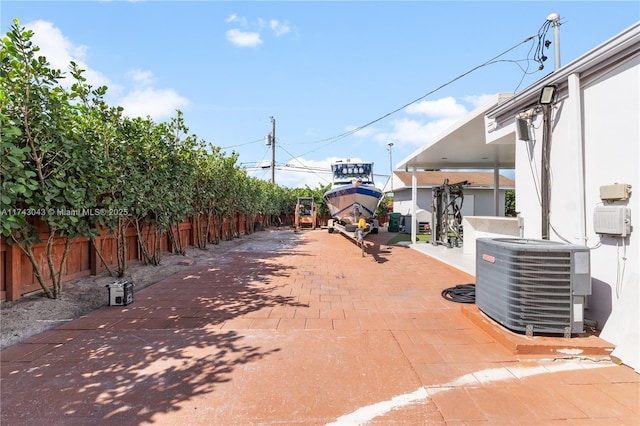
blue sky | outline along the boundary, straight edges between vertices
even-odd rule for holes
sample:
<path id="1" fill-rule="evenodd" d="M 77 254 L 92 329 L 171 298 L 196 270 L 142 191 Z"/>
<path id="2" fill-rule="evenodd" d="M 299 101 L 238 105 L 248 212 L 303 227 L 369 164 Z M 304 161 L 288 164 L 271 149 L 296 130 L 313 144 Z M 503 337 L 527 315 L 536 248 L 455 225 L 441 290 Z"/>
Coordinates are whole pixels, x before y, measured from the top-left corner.
<path id="1" fill-rule="evenodd" d="M 15 17 L 36 33 L 35 41 L 54 67 L 67 70 L 70 59 L 83 65 L 91 84 L 109 86 L 109 104 L 123 106 L 128 116 L 151 116 L 157 123 L 171 118 L 180 108 L 191 133 L 230 152 L 234 149 L 250 174 L 270 181 L 272 171 L 254 166 L 271 162 L 271 148 L 265 145 L 264 138 L 272 130 L 271 116 L 276 122 L 276 182 L 287 187 L 324 185 L 329 183 L 328 167 L 334 159 L 348 158 L 374 161 L 377 183 L 382 187 L 395 164 L 429 141 L 495 93 L 520 91 L 554 69 L 554 45 L 544 52 L 548 58 L 542 71 L 532 59 L 539 39 L 523 42 L 538 33 L 550 12 L 561 15 L 560 44 L 562 65 L 570 62 L 640 20 L 640 7 L 638 1 L 498 1 L 494 2 L 376 1 L 278 1 L 2 1 L 0 22 L 3 35 Z M 463 74 L 508 50 L 499 62 Z M 338 136 L 397 111 L 347 137 Z M 546 37 L 553 40 L 552 29 Z"/>

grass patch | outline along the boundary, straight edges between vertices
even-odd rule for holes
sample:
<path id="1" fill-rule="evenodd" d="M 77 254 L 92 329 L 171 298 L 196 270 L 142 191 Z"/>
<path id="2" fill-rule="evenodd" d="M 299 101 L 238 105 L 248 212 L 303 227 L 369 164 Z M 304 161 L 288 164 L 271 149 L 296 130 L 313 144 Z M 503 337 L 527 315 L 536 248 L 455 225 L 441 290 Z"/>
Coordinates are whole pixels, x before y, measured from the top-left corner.
<path id="1" fill-rule="evenodd" d="M 389 245 L 396 244 L 400 242 L 411 242 L 411 234 L 402 233 L 398 233 L 385 244 Z M 416 234 L 416 242 L 427 242 L 431 241 L 431 235 L 427 234 Z"/>

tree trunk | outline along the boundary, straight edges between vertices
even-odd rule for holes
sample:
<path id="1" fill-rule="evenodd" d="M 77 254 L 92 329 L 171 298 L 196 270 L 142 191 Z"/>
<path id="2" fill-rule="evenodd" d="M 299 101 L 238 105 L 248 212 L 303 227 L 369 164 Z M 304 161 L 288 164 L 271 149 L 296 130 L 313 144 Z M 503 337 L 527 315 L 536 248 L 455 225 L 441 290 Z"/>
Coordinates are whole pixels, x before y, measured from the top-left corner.
<path id="1" fill-rule="evenodd" d="M 49 270 L 50 277 L 52 282 L 51 290 L 52 298 L 56 300 L 59 296 L 59 285 L 57 281 L 59 277 L 56 270 L 52 251 L 55 238 L 56 231 L 49 226 L 49 234 L 46 245 L 46 259 Z"/>
<path id="2" fill-rule="evenodd" d="M 71 243 L 71 239 L 67 236 L 65 239 L 65 243 L 61 260 L 57 271 L 57 275 L 53 281 L 54 293 L 56 296 L 58 299 L 62 293 L 62 276 L 64 267 L 66 263 L 67 258 Z M 52 252 L 52 264 L 55 266 Z M 55 275 L 54 270 L 52 272 L 54 277 Z"/>
<path id="3" fill-rule="evenodd" d="M 182 255 L 185 255 L 185 250 L 180 230 L 180 223 L 177 223 L 176 227 L 177 233 L 177 237 L 178 253 Z"/>
<path id="4" fill-rule="evenodd" d="M 138 239 L 138 246 L 139 246 L 143 256 L 143 260 L 146 265 L 152 263 L 152 258 L 147 245 L 150 231 L 150 226 L 147 231 L 147 236 L 145 237 L 143 230 L 140 224 L 140 220 L 136 217 L 133 222 L 136 230 L 136 234 Z"/>
<path id="5" fill-rule="evenodd" d="M 117 275 L 120 279 L 125 276 L 127 267 L 127 255 L 126 234 L 126 230 L 128 226 L 128 221 L 123 220 L 122 216 L 118 216 L 118 222 L 115 234 L 116 243 L 117 265 Z"/>
<path id="6" fill-rule="evenodd" d="M 198 248 L 202 249 L 206 248 L 206 242 L 207 234 L 203 235 L 202 228 L 202 218 L 200 213 L 196 213 L 193 217 L 192 226 L 195 226 L 196 245 Z"/>
<path id="7" fill-rule="evenodd" d="M 21 251 L 25 254 L 32 264 L 33 272 L 36 278 L 42 289 L 47 297 L 52 299 L 54 298 L 51 290 L 46 284 L 43 278 L 42 273 L 40 266 L 35 258 L 33 251 L 33 247 L 30 245 L 25 246 L 24 248 L 22 244 L 18 244 Z"/>
<path id="8" fill-rule="evenodd" d="M 156 227 L 155 229 L 154 227 L 153 249 L 152 256 L 153 263 L 151 263 L 155 266 L 160 265 L 161 261 L 161 242 L 160 244 L 162 234 L 164 233 L 158 231 Z"/>
<path id="9" fill-rule="evenodd" d="M 113 277 L 113 273 L 106 261 L 102 253 L 102 248 L 98 249 L 96 240 L 95 236 L 91 233 L 90 238 L 91 242 L 94 249 L 96 253 L 105 267 L 109 275 L 109 276 Z"/>
<path id="10" fill-rule="evenodd" d="M 206 223 L 205 240 L 207 243 L 213 241 L 209 238 L 211 238 L 211 232 L 212 228 L 213 216 L 212 212 L 208 211 L 207 214 Z M 206 249 L 206 244 L 205 247 Z"/>

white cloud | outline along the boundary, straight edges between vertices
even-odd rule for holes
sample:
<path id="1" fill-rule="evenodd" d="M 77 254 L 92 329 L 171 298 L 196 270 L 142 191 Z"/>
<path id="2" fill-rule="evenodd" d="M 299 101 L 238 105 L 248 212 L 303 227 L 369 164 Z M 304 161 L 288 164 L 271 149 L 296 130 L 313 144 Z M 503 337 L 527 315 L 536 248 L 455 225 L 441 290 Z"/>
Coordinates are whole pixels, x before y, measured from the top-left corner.
<path id="1" fill-rule="evenodd" d="M 234 13 L 225 18 L 225 23 L 235 24 L 240 27 L 226 31 L 226 39 L 237 47 L 255 47 L 263 43 L 262 36 L 263 31 L 268 28 L 272 30 L 277 37 L 284 35 L 292 31 L 289 23 L 274 19 L 268 21 L 260 17 L 256 18 L 253 22 L 249 22 L 245 17 L 241 17 Z"/>
<path id="2" fill-rule="evenodd" d="M 39 54 L 46 57 L 52 68 L 59 69 L 68 74 L 70 61 L 74 61 L 80 68 L 85 70 L 83 75 L 87 79 L 87 83 L 95 87 L 104 85 L 108 87 L 108 102 L 114 106 L 122 106 L 126 115 L 133 117 L 145 117 L 149 116 L 156 120 L 167 118 L 173 116 L 176 110 L 189 105 L 188 100 L 180 95 L 174 89 L 159 89 L 153 86 L 155 78 L 153 72 L 136 69 L 129 71 L 127 75 L 131 80 L 130 88 L 115 83 L 103 73 L 90 67 L 88 63 L 89 46 L 77 45 L 63 35 L 62 31 L 49 22 L 39 20 L 23 25 L 34 32 L 32 42 L 41 48 Z M 69 77 L 60 81 L 63 86 L 69 87 L 73 82 Z"/>
<path id="3" fill-rule="evenodd" d="M 253 32 L 246 32 L 239 29 L 231 29 L 226 32 L 226 37 L 228 41 L 237 46 L 242 47 L 255 47 L 263 43 L 259 33 Z"/>
<path id="4" fill-rule="evenodd" d="M 459 118 L 465 115 L 468 111 L 464 106 L 457 103 L 454 97 L 447 97 L 432 101 L 422 101 L 409 105 L 406 109 L 407 114 L 417 114 L 426 115 L 432 117 L 454 117 Z"/>
<path id="5" fill-rule="evenodd" d="M 141 87 L 132 91 L 122 98 L 119 104 L 124 108 L 124 114 L 130 117 L 143 117 L 150 116 L 155 120 L 159 120 L 171 117 L 175 114 L 176 109 L 181 109 L 189 104 L 188 100 L 180 95 L 175 91 L 171 89 L 158 89 L 151 87 Z"/>
<path id="6" fill-rule="evenodd" d="M 149 116 L 155 120 L 160 120 L 171 117 L 175 114 L 175 111 L 189 105 L 189 101 L 180 95 L 173 89 L 160 89 L 153 87 L 155 76 L 151 71 L 147 71 L 135 69 L 127 73 L 129 77 L 133 80 L 134 89 L 121 99 L 119 103 L 124 109 L 124 114 L 130 117 L 144 117 Z"/>
<path id="7" fill-rule="evenodd" d="M 275 32 L 276 36 L 280 36 L 289 33 L 291 30 L 290 25 L 286 22 L 281 22 L 277 20 L 270 20 L 269 25 L 271 29 Z"/>
<path id="8" fill-rule="evenodd" d="M 297 187 L 302 188 L 308 186 L 313 189 L 317 188 L 320 185 L 324 186 L 331 183 L 331 174 L 330 170 L 331 159 L 318 161 L 312 160 L 307 160 L 298 157 L 294 159 L 290 159 L 286 165 L 276 170 L 276 182 L 280 185 L 293 188 Z"/>
<path id="9" fill-rule="evenodd" d="M 290 159 L 286 165 L 282 165 L 276 166 L 275 176 L 275 180 L 278 185 L 291 188 L 304 188 L 308 186 L 313 189 L 317 188 L 320 185 L 324 186 L 331 183 L 331 174 L 330 169 L 331 159 L 319 161 L 306 160 L 299 158 Z M 248 175 L 265 180 L 270 180 L 271 174 L 270 161 L 265 160 L 254 169 L 248 169 Z M 263 164 L 268 167 L 262 169 Z"/>
<path id="10" fill-rule="evenodd" d="M 50 22 L 39 20 L 24 24 L 25 29 L 32 30 L 34 34 L 32 38 L 33 44 L 40 47 L 39 55 L 46 57 L 52 68 L 62 70 L 67 77 L 59 82 L 65 87 L 70 87 L 73 82 L 68 72 L 71 60 L 75 62 L 79 68 L 85 70 L 83 74 L 89 84 L 95 87 L 106 85 L 111 89 L 115 85 L 109 78 L 99 71 L 90 68 L 86 61 L 89 50 L 88 46 L 82 45 L 76 45 L 63 35 L 61 31 Z"/>
<path id="11" fill-rule="evenodd" d="M 434 138 L 443 132 L 457 121 L 457 118 L 449 118 L 425 122 L 418 120 L 414 120 L 406 118 L 402 118 L 391 122 L 393 129 L 389 134 L 385 135 L 385 138 L 401 144 L 419 146 Z"/>
<path id="12" fill-rule="evenodd" d="M 484 104 L 491 99 L 495 97 L 495 94 L 483 94 L 479 95 L 473 95 L 467 96 L 462 98 L 463 101 L 467 102 L 473 106 L 475 108 Z"/>
<path id="13" fill-rule="evenodd" d="M 440 135 L 469 113 L 468 109 L 453 97 L 446 97 L 432 101 L 422 101 L 409 105 L 404 112 L 410 116 L 400 117 L 388 122 L 388 127 L 383 129 L 381 123 L 377 123 L 377 127 L 367 127 L 353 134 L 359 137 L 366 137 L 377 142 L 380 147 L 385 147 L 391 140 L 397 148 L 413 148 L 421 146 Z M 494 95 L 483 95 L 466 96 L 462 101 L 475 107 L 483 104 Z M 358 127 L 352 125 L 347 127 L 345 131 L 352 131 Z M 425 118 L 412 118 L 411 116 L 420 116 Z"/>
<path id="14" fill-rule="evenodd" d="M 291 188 L 304 188 L 307 186 L 312 189 L 316 189 L 319 186 L 325 186 L 331 183 L 331 164 L 339 160 L 345 160 L 345 157 L 337 157 L 333 156 L 320 160 L 309 160 L 299 157 L 293 158 L 288 161 L 286 165 L 277 166 L 275 173 L 275 180 L 278 185 Z M 270 180 L 271 173 L 271 169 L 268 167 L 264 169 L 249 169 L 247 174 L 264 180 Z M 364 160 L 360 158 L 351 157 L 352 162 L 367 161 L 371 159 Z M 376 182 L 376 185 L 381 186 L 386 182 Z M 264 163 L 268 165 L 270 161 Z"/>
<path id="15" fill-rule="evenodd" d="M 412 104 L 405 109 L 406 113 L 412 115 L 426 116 L 426 119 L 416 119 L 409 117 L 398 118 L 389 122 L 391 128 L 387 130 L 368 128 L 356 134 L 358 135 L 371 137 L 382 146 L 386 145 L 390 140 L 399 147 L 414 147 L 421 146 L 439 135 L 448 129 L 457 121 L 469 113 L 467 108 L 451 96 L 433 101 L 423 101 Z M 482 95 L 472 99 L 478 101 L 487 100 Z"/>
<path id="16" fill-rule="evenodd" d="M 150 71 L 146 71 L 135 69 L 128 72 L 129 77 L 135 82 L 140 85 L 147 86 L 151 84 L 154 80 L 154 74 Z"/>
<path id="17" fill-rule="evenodd" d="M 225 19 L 225 22 L 230 23 L 237 23 L 243 26 L 247 26 L 247 21 L 245 17 L 240 17 L 236 14 L 234 13 Z"/>
<path id="18" fill-rule="evenodd" d="M 372 161 L 372 158 L 362 158 L 353 156 L 349 157 L 347 152 L 346 155 L 341 157 L 335 156 L 328 157 L 320 160 L 308 160 L 301 157 L 290 158 L 286 164 L 282 163 L 287 160 L 282 159 L 277 162 L 275 174 L 275 181 L 278 185 L 290 188 L 307 188 L 316 189 L 320 186 L 324 187 L 331 184 L 332 179 L 331 172 L 331 164 L 340 161 L 344 161 L 348 159 L 354 162 L 367 162 Z M 247 175 L 267 181 L 271 181 L 271 175 L 270 160 L 262 160 L 256 164 L 256 166 L 247 168 Z M 387 181 L 387 177 L 379 167 L 375 175 L 374 184 L 378 187 L 382 189 Z"/>

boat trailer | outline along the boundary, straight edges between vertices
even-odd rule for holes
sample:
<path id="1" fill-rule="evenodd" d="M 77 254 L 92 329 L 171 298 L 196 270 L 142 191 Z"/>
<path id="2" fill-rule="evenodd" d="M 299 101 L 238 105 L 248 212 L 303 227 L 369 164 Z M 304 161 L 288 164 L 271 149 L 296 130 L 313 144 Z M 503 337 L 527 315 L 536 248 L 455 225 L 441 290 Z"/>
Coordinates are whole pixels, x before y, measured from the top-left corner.
<path id="1" fill-rule="evenodd" d="M 331 233 L 338 232 L 354 240 L 361 250 L 362 258 L 365 254 L 365 248 L 364 244 L 365 238 L 369 233 L 377 234 L 379 230 L 379 223 L 377 219 L 365 219 L 361 217 L 359 213 L 359 205 L 355 203 L 353 207 L 354 211 L 353 217 L 355 218 L 360 216 L 360 220 L 364 220 L 363 227 L 356 223 L 350 223 L 337 219 L 329 219 L 327 224 L 328 232 Z"/>

